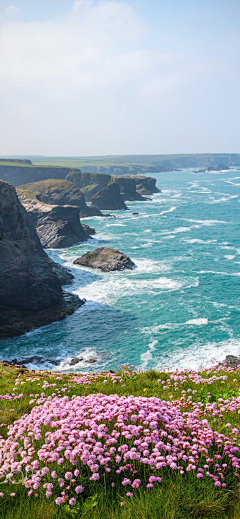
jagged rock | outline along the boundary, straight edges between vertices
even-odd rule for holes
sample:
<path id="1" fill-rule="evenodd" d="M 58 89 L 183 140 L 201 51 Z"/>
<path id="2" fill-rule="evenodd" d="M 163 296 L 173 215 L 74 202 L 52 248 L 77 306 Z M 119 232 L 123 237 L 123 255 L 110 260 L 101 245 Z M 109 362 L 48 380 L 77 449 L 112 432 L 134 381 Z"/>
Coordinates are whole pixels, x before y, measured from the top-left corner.
<path id="1" fill-rule="evenodd" d="M 84 193 L 85 199 L 86 201 L 90 202 L 92 197 L 98 192 L 102 189 L 108 185 L 111 180 L 111 176 L 109 175 L 93 173 L 84 173 L 79 171 L 77 172 L 72 172 L 67 175 L 66 180 L 73 183 L 78 188 Z"/>
<path id="2" fill-rule="evenodd" d="M 86 232 L 80 222 L 79 213 L 79 207 L 66 205 L 67 206 L 56 205 L 52 205 L 41 202 L 35 198 L 28 198 L 23 194 L 19 195 L 22 204 L 27 211 L 31 220 L 32 224 L 36 229 L 42 245 L 45 248 L 61 248 L 68 247 L 80 242 L 86 241 L 90 236 L 90 230 Z"/>
<path id="3" fill-rule="evenodd" d="M 74 278 L 73 274 L 65 267 L 53 261 L 49 258 L 49 260 L 51 263 L 53 272 L 57 275 L 58 279 L 60 280 L 61 286 L 71 284 Z"/>
<path id="4" fill-rule="evenodd" d="M 117 183 L 114 182 L 109 184 L 104 188 L 100 190 L 97 194 L 92 197 L 91 201 L 91 207 L 96 207 L 102 210 L 126 210 L 127 208 L 122 197 L 120 193 L 120 189 Z"/>
<path id="5" fill-rule="evenodd" d="M 67 205 L 78 206 L 80 210 L 80 217 L 103 216 L 99 209 L 87 206 L 84 195 L 79 188 L 73 185 L 72 183 L 65 180 L 55 179 L 47 179 L 39 182 L 35 182 L 19 186 L 17 190 L 18 194 L 37 199 L 47 204 L 58 205 Z"/>
<path id="6" fill-rule="evenodd" d="M 60 281 L 53 269 L 48 257 L 44 251 L 35 230 L 29 220 L 28 214 L 19 201 L 14 187 L 0 180 L 0 339 L 17 336 L 37 327 L 44 326 L 71 314 L 84 303 L 76 296 L 63 294 Z"/>
<path id="7" fill-rule="evenodd" d="M 137 191 L 137 185 L 136 180 L 134 176 L 130 177 L 131 176 L 112 176 L 112 181 L 116 182 L 119 186 L 120 190 L 120 193 L 123 198 L 124 201 L 143 201 L 146 199 L 138 192 Z"/>
<path id="8" fill-rule="evenodd" d="M 3 360 L 5 361 L 2 362 L 6 362 L 11 365 L 17 366 L 21 366 L 24 368 L 26 368 L 26 364 L 34 363 L 41 364 L 46 363 L 46 362 L 55 366 L 59 365 L 60 361 L 59 359 L 59 361 L 55 359 L 46 359 L 40 356 L 33 355 L 35 356 L 19 359 L 15 358 L 10 361 Z"/>
<path id="9" fill-rule="evenodd" d="M 156 179 L 152 177 L 148 177 L 139 175 L 132 176 L 134 175 L 127 175 L 124 177 L 128 178 L 132 178 L 135 180 L 137 193 L 141 195 L 149 195 L 160 192 L 160 191 L 161 190 L 156 187 Z"/>
<path id="10" fill-rule="evenodd" d="M 227 355 L 225 359 L 222 364 L 226 364 L 228 367 L 235 368 L 239 365 L 240 365 L 240 357 L 239 357 L 232 355 Z"/>
<path id="11" fill-rule="evenodd" d="M 94 228 L 87 225 L 83 223 L 82 222 L 82 226 L 87 237 L 88 236 L 89 238 L 93 237 L 91 236 L 97 233 L 96 232 Z"/>
<path id="12" fill-rule="evenodd" d="M 135 265 L 128 256 L 125 255 L 121 252 L 115 249 L 111 249 L 107 247 L 102 247 L 86 253 L 82 256 L 74 261 L 74 265 L 75 264 L 87 267 L 99 269 L 105 272 L 128 269 L 132 270 Z"/>
<path id="13" fill-rule="evenodd" d="M 196 173 L 206 172 L 217 171 L 222 171 L 231 169 L 227 166 L 223 164 L 216 164 L 218 165 L 213 165 L 200 170 L 193 172 Z"/>

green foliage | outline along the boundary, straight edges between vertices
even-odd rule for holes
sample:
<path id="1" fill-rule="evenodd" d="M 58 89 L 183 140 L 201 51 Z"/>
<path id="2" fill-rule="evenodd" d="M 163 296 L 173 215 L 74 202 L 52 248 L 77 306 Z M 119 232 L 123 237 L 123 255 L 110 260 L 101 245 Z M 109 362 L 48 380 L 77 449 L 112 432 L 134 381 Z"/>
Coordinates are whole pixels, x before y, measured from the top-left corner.
<path id="1" fill-rule="evenodd" d="M 21 485 L 9 486 L 9 490 L 4 484 L 0 490 L 5 493 L 0 502 L 0 519 L 61 519 L 133 519 L 211 519 L 221 517 L 221 519 L 240 519 L 240 493 L 237 479 L 229 482 L 228 490 L 215 488 L 210 480 L 198 481 L 195 476 L 189 473 L 181 477 L 173 472 L 163 479 L 160 487 L 148 489 L 139 488 L 132 497 L 126 497 L 126 491 L 124 487 L 114 491 L 106 485 L 99 485 L 88 487 L 86 481 L 86 492 L 77 498 L 77 504 L 72 507 L 67 504 L 56 506 L 54 499 L 48 499 L 38 494 L 26 499 L 26 490 Z M 46 397 L 51 396 L 58 386 L 64 396 L 66 387 L 69 399 L 74 395 L 86 395 L 96 393 L 140 396 L 156 396 L 164 400 L 179 400 L 185 390 L 187 410 L 196 402 L 208 403 L 217 402 L 219 398 L 228 400 L 239 396 L 240 380 L 240 371 L 228 372 L 226 381 L 217 380 L 212 383 L 195 383 L 190 380 L 176 386 L 168 384 L 171 375 L 168 371 L 159 373 L 153 370 L 142 373 L 133 373 L 130 377 L 124 369 L 118 372 L 119 381 L 115 382 L 106 374 L 90 375 L 91 385 L 80 384 L 75 386 L 71 381 L 76 375 L 72 373 L 64 374 L 41 371 L 33 372 L 0 363 L 0 395 L 23 393 L 23 398 L 14 401 L 0 400 L 1 422 L 9 425 L 29 411 L 38 403 L 31 400 L 30 394 L 41 394 L 43 381 L 48 381 L 50 387 L 44 390 Z M 240 415 L 229 411 L 225 419 L 240 428 Z M 214 428 L 220 432 L 226 432 L 220 417 L 206 417 L 214 422 Z M 8 430 L 6 426 L 0 429 L 1 436 L 6 439 Z M 206 379 L 211 376 L 205 372 L 200 375 Z M 16 497 L 12 498 L 9 492 L 16 492 Z M 188 395 L 193 399 L 187 404 Z M 227 373 L 219 372 L 219 376 Z"/>

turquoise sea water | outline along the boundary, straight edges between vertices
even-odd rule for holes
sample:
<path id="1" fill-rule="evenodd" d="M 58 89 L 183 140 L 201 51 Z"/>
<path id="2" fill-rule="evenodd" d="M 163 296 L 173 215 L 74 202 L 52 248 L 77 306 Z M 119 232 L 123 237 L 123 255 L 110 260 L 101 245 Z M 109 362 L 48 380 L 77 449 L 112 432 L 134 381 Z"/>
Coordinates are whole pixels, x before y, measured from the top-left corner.
<path id="1" fill-rule="evenodd" d="M 239 295 L 240 275 L 239 204 L 240 170 L 217 173 L 192 173 L 189 169 L 179 172 L 155 174 L 157 185 L 163 191 L 152 196 L 152 201 L 128 203 L 130 210 L 125 212 L 115 212 L 116 218 L 97 218 L 86 219 L 86 223 L 96 228 L 97 236 L 86 243 L 58 251 L 49 251 L 50 256 L 71 268 L 75 276 L 73 286 L 66 288 L 87 299 L 87 303 L 73 315 L 64 320 L 29 333 L 24 336 L 0 343 L 0 358 L 10 359 L 36 355 L 61 359 L 60 369 L 69 371 L 68 358 L 80 356 L 84 359 L 70 370 L 82 372 L 115 369 L 119 363 L 128 362 L 142 368 L 200 368 L 225 358 L 226 354 L 240 354 L 240 300 Z M 72 266 L 73 260 L 87 251 L 102 246 L 117 248 L 130 256 L 138 267 L 132 271 L 106 273 Z M 86 363 L 91 357 L 97 360 L 92 364 Z M 135 217 L 131 214 L 136 211 L 141 213 Z"/>

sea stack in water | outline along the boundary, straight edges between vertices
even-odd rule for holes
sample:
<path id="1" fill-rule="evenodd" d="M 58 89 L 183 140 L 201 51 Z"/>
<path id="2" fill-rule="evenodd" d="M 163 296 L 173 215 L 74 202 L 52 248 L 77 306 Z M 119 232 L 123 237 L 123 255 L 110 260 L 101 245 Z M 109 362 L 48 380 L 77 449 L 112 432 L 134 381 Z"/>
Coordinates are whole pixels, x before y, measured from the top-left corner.
<path id="1" fill-rule="evenodd" d="M 127 269 L 132 270 L 135 265 L 128 256 L 125 255 L 121 252 L 115 249 L 111 249 L 107 247 L 102 247 L 86 253 L 82 256 L 74 261 L 74 264 L 101 270 L 105 272 L 116 271 L 121 271 Z"/>
<path id="2" fill-rule="evenodd" d="M 37 327 L 44 326 L 73 313 L 77 307 L 84 303 L 76 295 L 63 293 L 58 275 L 54 272 L 52 263 L 43 249 L 35 230 L 30 221 L 27 213 L 18 199 L 14 187 L 0 180 L 0 339 L 17 336 Z"/>
<path id="3" fill-rule="evenodd" d="M 105 210 L 126 210 L 127 207 L 120 193 L 120 189 L 118 184 L 114 182 L 108 184 L 105 188 L 102 189 L 91 198 L 91 207 L 94 207 L 98 209 Z"/>

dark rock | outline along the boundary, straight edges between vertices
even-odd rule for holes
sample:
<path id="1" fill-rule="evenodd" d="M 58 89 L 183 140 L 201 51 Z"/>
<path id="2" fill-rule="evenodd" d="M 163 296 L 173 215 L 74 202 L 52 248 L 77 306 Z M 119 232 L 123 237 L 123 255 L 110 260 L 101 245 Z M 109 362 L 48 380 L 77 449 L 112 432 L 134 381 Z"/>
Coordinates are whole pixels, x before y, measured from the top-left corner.
<path id="1" fill-rule="evenodd" d="M 138 176 L 136 176 L 135 179 L 137 192 L 142 195 L 149 195 L 160 192 L 160 191 L 161 190 L 156 187 L 156 179 L 152 177 Z"/>
<path id="2" fill-rule="evenodd" d="M 193 172 L 195 173 L 208 172 L 215 171 L 220 171 L 227 170 L 231 169 L 227 166 L 222 164 L 216 164 L 218 165 L 213 165 L 200 170 Z"/>
<path id="3" fill-rule="evenodd" d="M 73 366 L 77 364 L 84 359 L 82 358 L 73 358 L 69 361 L 69 365 L 72 366 Z"/>
<path id="4" fill-rule="evenodd" d="M 132 215 L 139 215 L 139 213 L 137 212 L 133 212 Z"/>
<path id="5" fill-rule="evenodd" d="M 125 255 L 121 252 L 115 249 L 111 249 L 107 247 L 102 247 L 86 253 L 82 256 L 74 261 L 74 264 L 81 265 L 87 267 L 99 269 L 105 272 L 120 270 L 130 269 L 132 270 L 135 265 L 128 256 Z"/>
<path id="6" fill-rule="evenodd" d="M 226 364 L 228 367 L 235 368 L 239 365 L 240 365 L 240 357 L 239 357 L 232 355 L 227 355 L 225 359 L 222 364 Z"/>
<path id="7" fill-rule="evenodd" d="M 73 358 L 69 361 L 69 365 L 72 366 L 73 366 L 84 360 L 84 358 L 82 357 L 75 357 L 77 358 Z M 90 364 L 97 362 L 97 359 L 91 358 L 86 360 L 85 359 L 85 363 Z"/>
<path id="8" fill-rule="evenodd" d="M 96 207 L 102 210 L 126 210 L 127 208 L 122 197 L 120 193 L 120 189 L 117 183 L 113 183 L 115 182 L 109 184 L 104 188 L 100 190 L 97 194 L 92 197 L 91 207 Z"/>
<path id="9" fill-rule="evenodd" d="M 143 201 L 146 199 L 138 192 L 137 191 L 137 186 L 136 179 L 133 175 L 132 177 L 128 176 L 112 176 L 112 181 L 117 183 L 118 184 L 120 189 L 120 193 L 123 198 L 124 201 Z"/>
<path id="10" fill-rule="evenodd" d="M 59 365 L 60 361 L 59 361 L 55 359 L 46 359 L 40 356 L 31 356 L 33 357 L 29 357 L 21 359 L 13 359 L 9 362 L 7 361 L 3 361 L 15 366 L 19 366 L 19 365 L 25 368 L 26 368 L 26 364 L 34 363 L 39 364 L 43 364 L 47 362 L 55 366 Z"/>
<path id="11" fill-rule="evenodd" d="M 76 172 L 72 172 L 67 175 L 66 180 L 73 183 L 78 188 L 84 193 L 85 199 L 86 201 L 90 202 L 92 197 L 98 192 L 102 189 L 108 185 L 111 180 L 111 176 L 109 175 L 93 173 L 84 173 L 81 171 Z"/>
<path id="12" fill-rule="evenodd" d="M 89 233 L 86 233 L 80 222 L 79 213 L 79 207 L 75 206 L 68 206 L 52 205 L 41 202 L 35 198 L 28 198 L 21 193 L 20 198 L 21 202 L 27 211 L 32 223 L 35 227 L 43 247 L 46 248 L 61 248 L 68 247 L 80 242 L 86 241 L 90 237 Z"/>
<path id="13" fill-rule="evenodd" d="M 60 280 L 53 270 L 48 257 L 44 251 L 35 230 L 29 220 L 28 214 L 21 204 L 17 197 L 15 189 L 10 184 L 0 181 L 0 339 L 17 336 L 40 326 L 44 326 L 71 314 L 85 302 L 72 295 L 67 296 L 62 292 Z"/>
<path id="14" fill-rule="evenodd" d="M 94 228 L 90 227 L 87 225 L 83 223 L 82 222 L 82 226 L 87 237 L 88 236 L 89 238 L 93 237 L 91 236 L 97 233 L 96 232 Z"/>
<path id="15" fill-rule="evenodd" d="M 53 261 L 49 258 L 49 260 L 51 264 L 53 272 L 57 275 L 58 279 L 60 280 L 61 286 L 71 284 L 74 278 L 73 274 L 65 267 Z"/>
<path id="16" fill-rule="evenodd" d="M 73 185 L 74 184 L 65 180 L 55 179 L 48 179 L 39 182 L 35 182 L 19 186 L 17 191 L 19 195 L 24 194 L 28 197 L 35 198 L 47 204 L 58 205 L 67 205 L 78 206 L 80 210 L 80 217 L 103 216 L 99 209 L 87 206 L 84 195 L 79 188 Z"/>

